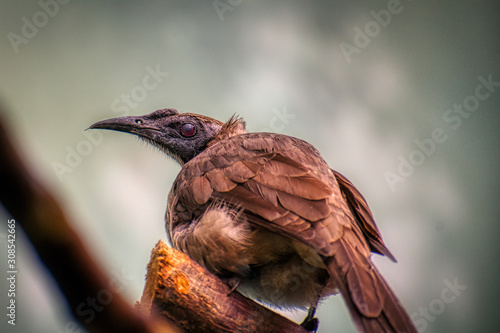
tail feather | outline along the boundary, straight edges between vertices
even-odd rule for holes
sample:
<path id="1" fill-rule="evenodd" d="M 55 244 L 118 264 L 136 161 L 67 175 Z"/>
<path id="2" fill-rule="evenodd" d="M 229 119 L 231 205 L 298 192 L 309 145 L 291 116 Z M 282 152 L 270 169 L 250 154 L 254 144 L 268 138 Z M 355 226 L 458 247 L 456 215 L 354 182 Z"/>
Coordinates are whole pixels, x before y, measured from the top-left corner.
<path id="1" fill-rule="evenodd" d="M 336 250 L 334 255 L 326 260 L 327 266 L 334 283 L 340 291 L 348 307 L 359 332 L 377 333 L 381 332 L 416 333 L 417 331 L 407 313 L 393 292 L 370 260 L 347 243 L 340 240 L 336 244 Z"/>

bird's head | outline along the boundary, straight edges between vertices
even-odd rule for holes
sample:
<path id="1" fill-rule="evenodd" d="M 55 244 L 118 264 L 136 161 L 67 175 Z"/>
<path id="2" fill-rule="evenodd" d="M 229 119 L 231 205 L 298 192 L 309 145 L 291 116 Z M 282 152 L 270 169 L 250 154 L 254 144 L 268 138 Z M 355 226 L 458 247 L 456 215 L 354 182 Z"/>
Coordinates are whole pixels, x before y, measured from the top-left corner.
<path id="1" fill-rule="evenodd" d="M 98 122 L 90 126 L 89 129 L 105 129 L 119 131 L 134 134 L 161 149 L 181 163 L 181 165 L 187 162 L 204 150 L 207 146 L 215 140 L 222 139 L 231 136 L 245 133 L 245 125 L 242 119 L 232 117 L 226 124 L 220 121 L 206 116 L 188 113 L 180 113 L 174 109 L 169 108 L 158 110 L 145 116 L 128 116 L 109 119 Z"/>

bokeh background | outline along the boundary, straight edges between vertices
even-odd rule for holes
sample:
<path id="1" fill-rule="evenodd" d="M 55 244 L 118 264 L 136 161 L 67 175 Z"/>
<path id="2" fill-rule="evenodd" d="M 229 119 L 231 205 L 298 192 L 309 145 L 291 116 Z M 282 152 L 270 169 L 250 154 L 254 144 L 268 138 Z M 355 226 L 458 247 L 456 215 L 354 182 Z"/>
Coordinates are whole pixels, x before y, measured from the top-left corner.
<path id="1" fill-rule="evenodd" d="M 473 98 L 482 79 L 500 82 L 498 2 L 492 1 L 324 1 L 320 2 L 227 0 L 205 1 L 39 1 L 0 1 L 0 98 L 15 139 L 32 168 L 57 195 L 93 255 L 112 276 L 120 275 L 124 294 L 132 305 L 141 296 L 149 253 L 158 239 L 166 239 L 163 220 L 168 192 L 180 166 L 133 137 L 121 133 L 82 131 L 94 122 L 124 114 L 141 115 L 169 106 L 184 112 L 200 113 L 223 120 L 236 113 L 246 118 L 249 131 L 274 131 L 306 139 L 319 149 L 331 167 L 346 175 L 368 199 L 386 243 L 400 262 L 396 264 L 378 256 L 374 259 L 422 332 L 496 332 L 499 326 L 499 235 L 499 84 L 478 90 L 489 96 L 479 100 Z M 60 293 L 22 234 L 18 229 L 18 309 L 16 327 L 10 326 L 2 312 L 1 332 L 75 332 Z M 330 298 L 319 307 L 320 332 L 355 332 L 341 297 Z M 6 223 L 9 215 L 0 210 L 0 309 L 7 307 L 6 262 L 7 258 Z M 467 102 L 476 111 L 457 113 L 452 107 Z M 285 314 L 300 322 L 305 313 L 294 311 Z M 400 166 L 403 160 L 416 164 L 413 168 Z M 439 142 L 429 143 L 437 130 Z"/>

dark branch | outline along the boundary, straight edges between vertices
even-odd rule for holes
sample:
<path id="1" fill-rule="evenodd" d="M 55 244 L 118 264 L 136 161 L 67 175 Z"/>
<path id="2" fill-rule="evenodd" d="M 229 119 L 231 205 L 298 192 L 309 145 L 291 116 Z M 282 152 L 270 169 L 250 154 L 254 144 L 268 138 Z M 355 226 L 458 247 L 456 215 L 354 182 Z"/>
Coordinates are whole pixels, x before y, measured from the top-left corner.
<path id="1" fill-rule="evenodd" d="M 70 222 L 58 203 L 53 196 L 33 175 L 28 169 L 13 145 L 5 127 L 0 117 L 0 185 L 0 201 L 7 211 L 23 229 L 37 252 L 40 259 L 52 274 L 65 297 L 69 307 L 75 319 L 90 332 L 157 332 L 162 330 L 152 324 L 148 323 L 117 293 L 113 293 L 112 301 L 103 307 L 102 312 L 95 312 L 95 318 L 79 315 L 77 310 L 89 297 L 95 298 L 99 292 L 106 291 L 113 292 L 109 285 L 110 280 L 89 254 L 81 240 L 71 226 Z"/>

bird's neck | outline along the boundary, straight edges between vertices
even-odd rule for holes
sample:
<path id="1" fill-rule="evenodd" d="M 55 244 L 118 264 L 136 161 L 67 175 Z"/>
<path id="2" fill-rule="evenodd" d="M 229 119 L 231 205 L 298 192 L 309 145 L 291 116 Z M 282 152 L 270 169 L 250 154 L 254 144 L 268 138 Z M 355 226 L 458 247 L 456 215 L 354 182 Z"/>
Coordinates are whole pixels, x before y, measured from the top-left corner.
<path id="1" fill-rule="evenodd" d="M 234 136 L 247 133 L 245 125 L 245 121 L 241 118 L 233 116 L 224 124 L 218 134 L 214 138 L 214 139 L 209 142 L 207 146 L 211 146 L 217 142 L 228 138 Z"/>

